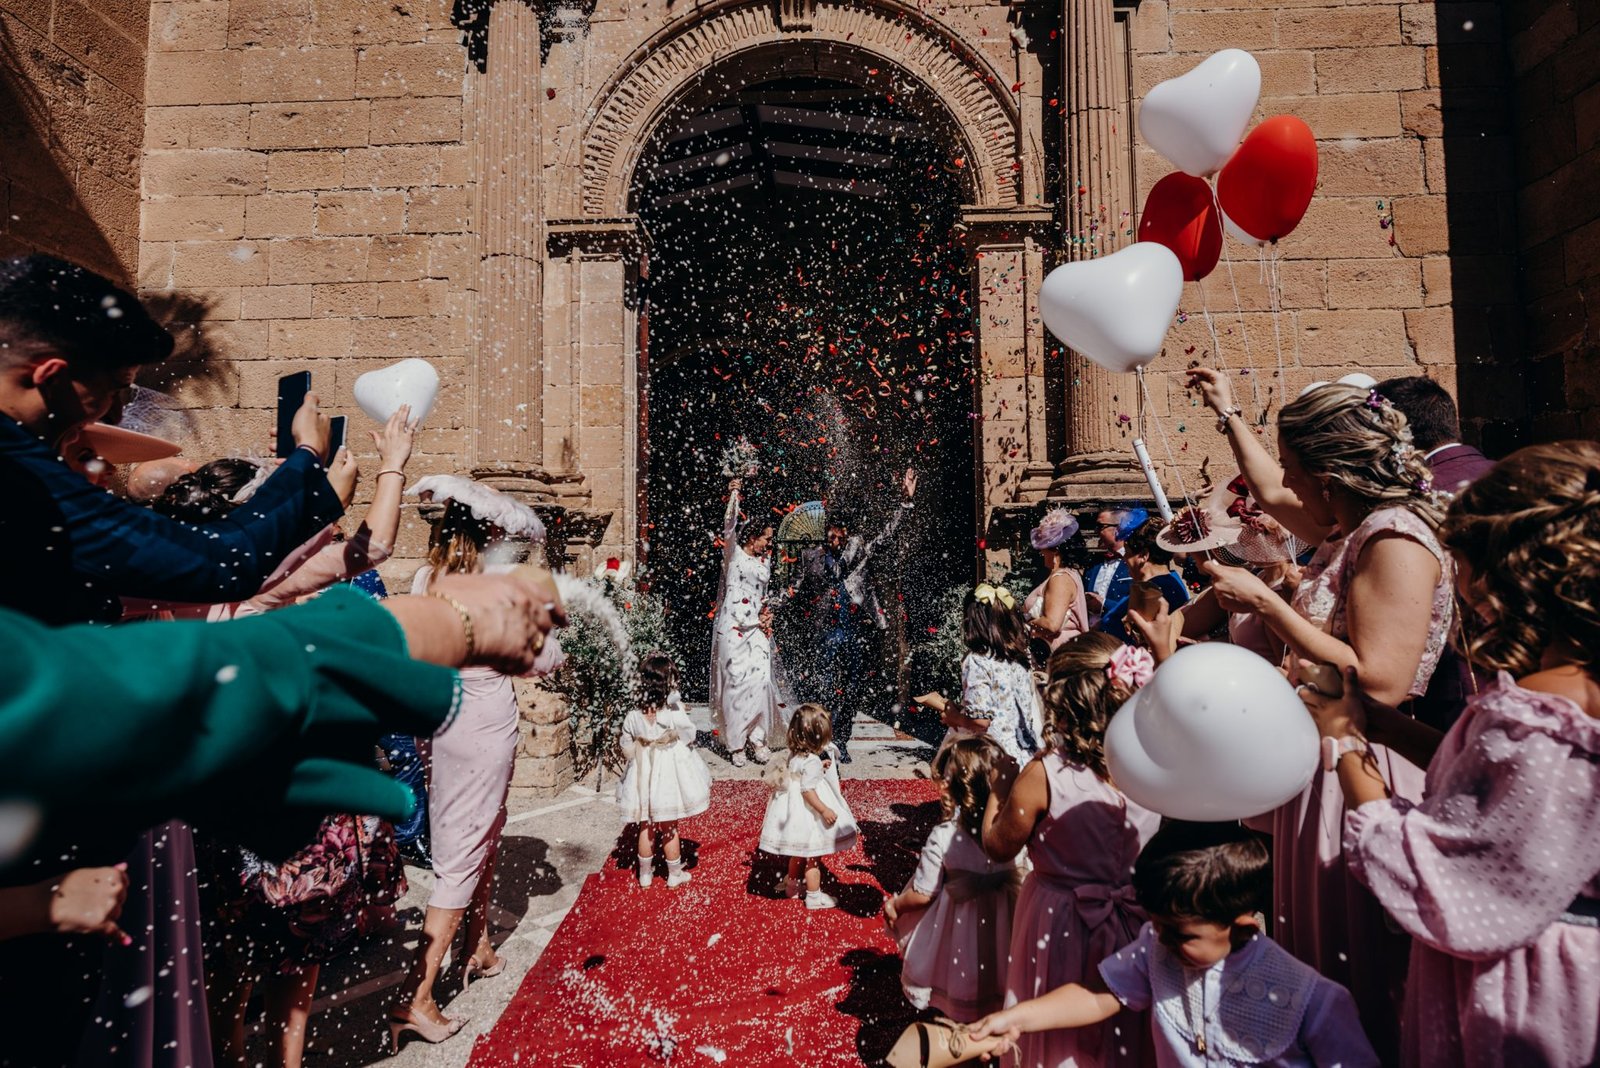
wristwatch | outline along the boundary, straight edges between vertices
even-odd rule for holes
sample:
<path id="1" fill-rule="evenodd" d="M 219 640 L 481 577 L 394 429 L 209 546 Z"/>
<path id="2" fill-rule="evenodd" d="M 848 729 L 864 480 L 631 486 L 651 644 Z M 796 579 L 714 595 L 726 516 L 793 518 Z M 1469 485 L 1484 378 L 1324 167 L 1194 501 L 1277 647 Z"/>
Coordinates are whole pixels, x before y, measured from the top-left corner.
<path id="1" fill-rule="evenodd" d="M 1227 425 L 1230 418 L 1234 416 L 1242 416 L 1244 410 L 1235 404 L 1220 411 L 1217 420 L 1217 432 L 1220 434 L 1225 434 L 1227 430 Z"/>

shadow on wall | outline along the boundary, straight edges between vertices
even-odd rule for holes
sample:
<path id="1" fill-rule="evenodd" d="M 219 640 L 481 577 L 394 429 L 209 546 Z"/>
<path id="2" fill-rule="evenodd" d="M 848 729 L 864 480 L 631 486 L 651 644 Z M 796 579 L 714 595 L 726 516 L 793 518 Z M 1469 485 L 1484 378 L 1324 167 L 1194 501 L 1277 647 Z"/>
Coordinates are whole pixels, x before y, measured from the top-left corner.
<path id="1" fill-rule="evenodd" d="M 1403 122 L 1408 132 L 1423 137 L 1428 198 L 1444 197 L 1445 227 L 1440 234 L 1427 208 L 1407 219 L 1403 202 L 1395 222 L 1399 244 L 1440 242 L 1424 260 L 1425 308 L 1406 313 L 1413 343 L 1424 362 L 1454 364 L 1465 438 L 1498 458 L 1525 441 L 1528 415 L 1521 312 L 1517 286 L 1517 219 L 1511 71 L 1507 53 L 1508 32 L 1500 4 L 1469 0 L 1441 0 L 1418 10 L 1417 22 L 1406 29 L 1415 43 L 1434 43 L 1428 62 L 1429 83 L 1438 90 L 1403 94 Z M 1407 234 L 1408 225 L 1419 227 L 1425 234 Z"/>
<path id="2" fill-rule="evenodd" d="M 168 360 L 161 364 L 145 368 L 138 378 L 138 384 L 171 396 L 180 395 L 186 407 L 227 407 L 233 404 L 231 373 L 224 362 L 212 333 L 216 326 L 209 321 L 216 302 L 201 296 L 184 292 L 166 291 L 141 294 L 141 300 L 154 319 L 166 326 L 175 337 L 175 348 Z"/>
<path id="3" fill-rule="evenodd" d="M 87 266 L 131 288 L 133 280 L 78 193 L 70 171 L 76 164 L 57 127 L 76 118 L 71 111 L 88 111 L 88 82 L 84 70 L 49 53 L 47 44 L 22 37 L 13 29 L 21 24 L 9 20 L 0 22 L 0 258 L 42 251 Z"/>

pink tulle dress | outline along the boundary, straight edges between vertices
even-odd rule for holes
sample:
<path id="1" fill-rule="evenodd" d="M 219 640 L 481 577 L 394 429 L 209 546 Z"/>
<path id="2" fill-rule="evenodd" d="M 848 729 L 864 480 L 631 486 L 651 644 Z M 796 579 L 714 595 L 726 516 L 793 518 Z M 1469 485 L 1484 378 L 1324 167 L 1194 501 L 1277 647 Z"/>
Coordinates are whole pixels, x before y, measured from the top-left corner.
<path id="1" fill-rule="evenodd" d="M 1137 854 L 1158 829 L 1161 817 L 1134 804 L 1083 766 L 1066 763 L 1055 751 L 1042 757 L 1051 798 L 1048 813 L 1038 824 L 1026 847 L 1033 868 L 1024 881 L 1013 919 L 1006 990 L 1006 1005 L 1037 997 L 1066 984 L 1093 980 L 1100 962 L 1134 940 L 1146 918 L 1134 900 L 1130 877 Z M 1058 1068 L 1099 1065 L 1133 1066 L 1154 1064 L 1149 1024 L 1145 1014 L 1125 1011 L 1099 1026 L 1022 1035 L 1015 1064 L 1020 1068 Z"/>
<path id="2" fill-rule="evenodd" d="M 977 840 L 956 820 L 946 820 L 932 828 L 908 888 L 933 898 L 927 908 L 900 914 L 895 933 L 902 957 L 902 986 L 909 1002 L 918 1009 L 933 1007 L 956 1021 L 973 1022 L 1004 1007 L 1006 958 L 1011 936 L 1011 919 L 1022 874 L 1015 861 L 991 861 Z"/>
<path id="3" fill-rule="evenodd" d="M 1345 853 L 1352 874 L 1373 891 L 1390 916 L 1412 937 L 1401 1034 L 1401 1064 L 1466 1066 L 1535 1065 L 1570 1068 L 1600 1063 L 1600 828 L 1600 722 L 1562 696 L 1523 689 L 1504 674 L 1469 707 L 1446 736 L 1429 767 L 1423 799 L 1417 806 L 1400 799 L 1368 803 L 1349 813 L 1344 822 Z"/>
<path id="4" fill-rule="evenodd" d="M 1325 775 L 1320 764 L 1302 795 L 1272 813 L 1274 897 L 1273 937 L 1280 945 L 1353 994 L 1365 1029 L 1380 1057 L 1388 1061 L 1396 1048 L 1407 939 L 1386 921 L 1382 908 L 1368 890 L 1350 878 L 1341 848 L 1345 801 L 1337 775 Z M 1414 697 L 1423 694 L 1446 644 L 1453 611 L 1453 571 L 1431 529 L 1410 510 L 1396 507 L 1376 510 L 1347 536 L 1324 542 L 1306 568 L 1292 603 L 1299 613 L 1339 639 L 1348 640 L 1346 595 L 1363 547 L 1378 533 L 1400 535 L 1427 547 L 1441 562 L 1441 576 L 1432 598 L 1429 636 L 1409 692 Z M 1395 796 L 1414 800 L 1422 796 L 1423 770 L 1382 746 L 1373 746 L 1380 770 Z"/>

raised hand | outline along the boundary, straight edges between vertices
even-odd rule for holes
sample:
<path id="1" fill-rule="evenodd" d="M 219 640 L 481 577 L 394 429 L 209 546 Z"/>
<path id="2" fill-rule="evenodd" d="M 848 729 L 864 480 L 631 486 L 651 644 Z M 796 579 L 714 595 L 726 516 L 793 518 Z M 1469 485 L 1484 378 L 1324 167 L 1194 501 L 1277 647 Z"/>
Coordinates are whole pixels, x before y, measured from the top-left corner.
<path id="1" fill-rule="evenodd" d="M 1186 387 L 1199 389 L 1204 403 L 1219 415 L 1235 405 L 1230 381 L 1225 373 L 1209 368 L 1197 367 L 1188 369 Z"/>
<path id="2" fill-rule="evenodd" d="M 314 450 L 317 456 L 325 459 L 330 441 L 330 422 L 328 417 L 319 411 L 318 395 L 308 391 L 291 424 L 291 432 L 296 446 L 307 446 Z"/>
<path id="3" fill-rule="evenodd" d="M 903 490 L 905 499 L 910 500 L 914 497 L 918 482 L 918 476 L 914 469 L 908 467 L 903 478 Z"/>
<path id="4" fill-rule="evenodd" d="M 401 405 L 387 421 L 381 433 L 377 431 L 370 432 L 379 456 L 380 470 L 403 470 L 410 457 L 414 444 L 415 426 L 410 422 L 410 405 Z"/>
<path id="5" fill-rule="evenodd" d="M 359 468 L 356 460 L 347 448 L 341 447 L 329 463 L 327 471 L 328 481 L 338 496 L 343 507 L 347 509 L 354 498 L 356 488 L 359 478 Z"/>

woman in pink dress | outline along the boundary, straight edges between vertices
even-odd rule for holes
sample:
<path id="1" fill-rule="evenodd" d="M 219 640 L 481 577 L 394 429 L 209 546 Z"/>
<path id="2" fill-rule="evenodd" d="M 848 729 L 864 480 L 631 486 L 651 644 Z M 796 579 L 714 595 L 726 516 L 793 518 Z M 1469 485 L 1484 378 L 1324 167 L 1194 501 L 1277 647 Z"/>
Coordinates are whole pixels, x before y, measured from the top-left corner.
<path id="1" fill-rule="evenodd" d="M 1135 902 L 1130 878 L 1136 857 L 1159 826 L 1159 817 L 1128 800 L 1110 782 L 1105 762 L 1104 733 L 1113 713 L 1150 674 L 1150 654 L 1125 646 L 1100 631 L 1071 638 L 1052 655 L 1045 695 L 1048 749 L 1025 767 L 1008 790 L 1002 781 L 987 805 L 982 836 L 983 850 L 994 860 L 1010 859 L 1026 846 L 1032 867 L 1024 882 L 1012 922 L 1005 1004 L 1010 1006 L 1070 983 L 1092 982 L 1101 961 L 1134 940 L 1146 918 Z M 1016 1064 L 1021 1068 L 1154 1064 L 1148 1023 L 1142 1015 L 1124 1011 L 1101 1027 L 1043 1032 L 1022 1036 Z"/>
<path id="2" fill-rule="evenodd" d="M 1030 542 L 1043 558 L 1048 575 L 1023 601 L 1023 613 L 1029 624 L 1030 638 L 1047 644 L 1051 654 L 1066 641 L 1088 630 L 1088 611 L 1082 577 L 1075 569 L 1063 566 L 1062 557 L 1065 547 L 1079 532 L 1078 520 L 1065 508 L 1056 508 L 1046 514 L 1030 534 Z"/>
<path id="3" fill-rule="evenodd" d="M 476 976 L 491 977 L 503 972 L 504 963 L 489 939 L 487 912 L 519 734 L 520 717 L 511 678 L 488 668 L 462 668 L 461 712 L 432 739 L 418 742 L 429 762 L 429 829 L 435 879 L 418 948 L 389 1016 L 390 1045 L 397 1050 L 400 1035 L 408 1031 L 429 1042 L 441 1042 L 459 1032 L 466 1020 L 444 1016 L 432 993 L 446 954 L 465 921 L 464 986 Z M 427 501 L 446 503 L 446 513 L 431 533 L 428 560 L 413 579 L 413 594 L 428 594 L 436 575 L 506 570 L 512 561 L 490 562 L 494 555 L 511 538 L 542 545 L 545 527 L 531 508 L 483 484 L 459 476 L 437 475 L 420 479 L 411 490 Z M 552 640 L 541 653 L 535 674 L 555 669 L 561 653 Z"/>
<path id="4" fill-rule="evenodd" d="M 1217 413 L 1256 501 L 1294 535 L 1318 547 L 1290 604 L 1249 571 L 1207 563 L 1219 605 L 1229 612 L 1253 611 L 1288 650 L 1289 667 L 1299 661 L 1356 669 L 1365 690 L 1380 702 L 1400 706 L 1423 694 L 1447 642 L 1453 619 L 1452 570 L 1434 534 L 1444 510 L 1402 413 L 1366 387 L 1342 383 L 1315 385 L 1279 413 L 1279 464 L 1270 457 L 1234 404 L 1226 377 L 1212 370 L 1194 369 L 1190 378 Z M 1272 813 L 1274 887 L 1273 936 L 1286 949 L 1353 993 L 1372 1044 L 1387 1062 L 1397 1048 L 1405 937 L 1395 932 L 1369 891 L 1351 878 L 1341 850 L 1342 797 L 1335 778 L 1319 770 L 1301 796 Z M 1421 796 L 1421 769 L 1390 748 L 1376 746 L 1373 760 L 1397 796 L 1413 800 Z"/>
<path id="5" fill-rule="evenodd" d="M 1600 1063 L 1600 803 L 1600 679 L 1593 656 L 1600 647 L 1600 444 L 1569 442 L 1522 449 L 1458 496 L 1441 532 L 1458 568 L 1457 588 L 1476 616 L 1467 650 L 1474 664 L 1500 673 L 1443 738 L 1388 709 L 1364 706 L 1353 676 L 1347 676 L 1345 700 L 1330 700 L 1303 686 L 1301 692 L 1316 716 L 1349 809 L 1342 826 L 1350 869 L 1412 939 L 1402 1023 L 1401 1064 L 1481 1067 L 1519 1064 L 1574 1068 Z M 1421 760 L 1435 744 L 1420 804 L 1396 798 L 1368 755 L 1377 736 L 1411 748 Z"/>

